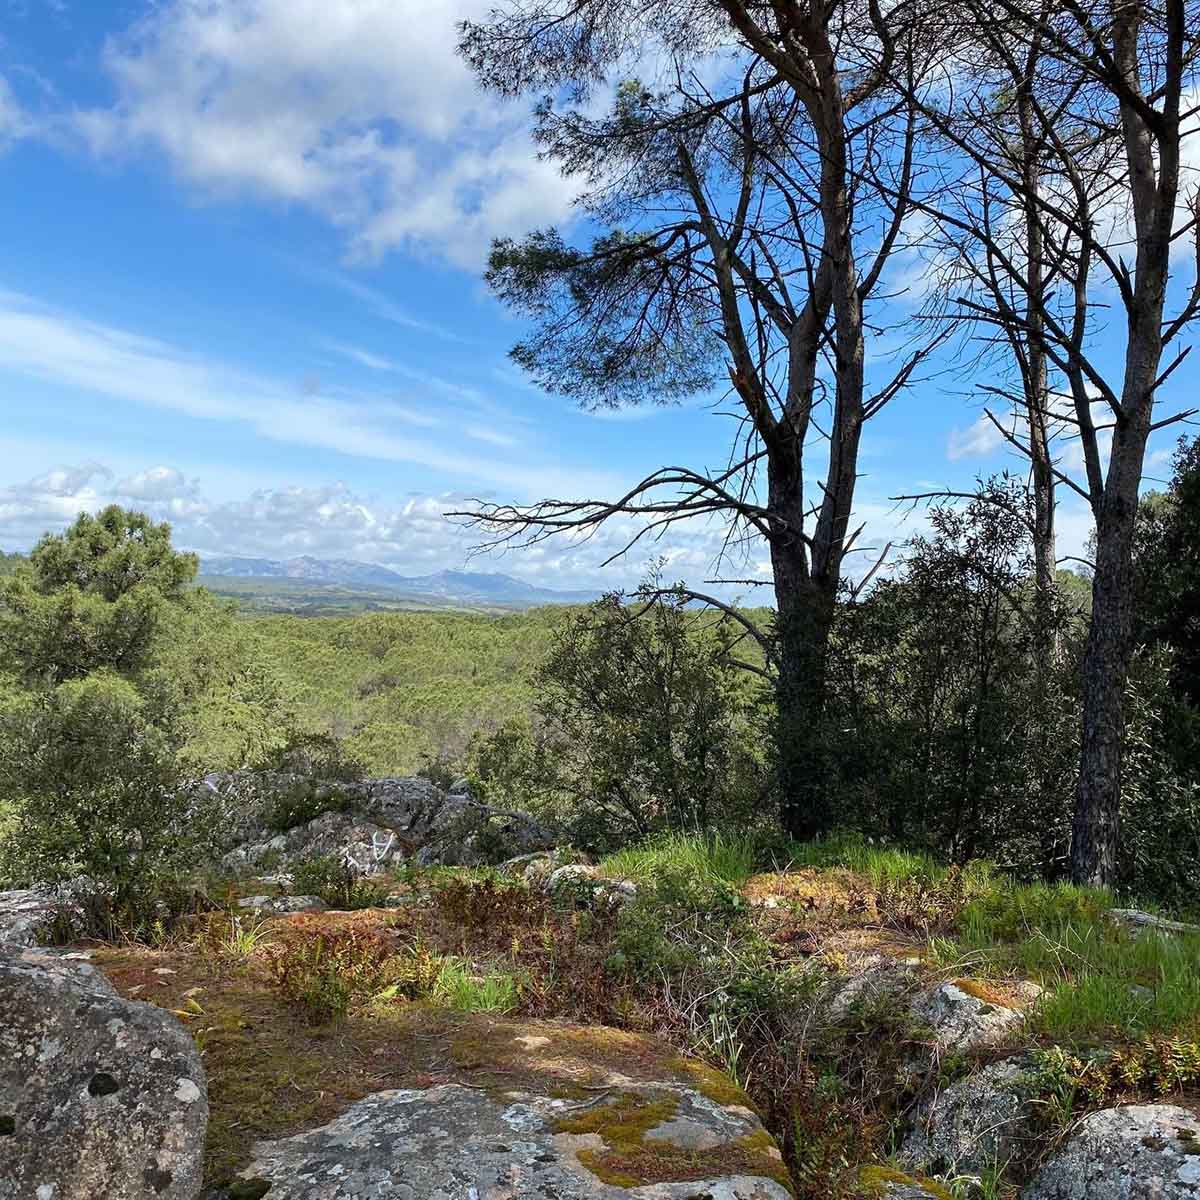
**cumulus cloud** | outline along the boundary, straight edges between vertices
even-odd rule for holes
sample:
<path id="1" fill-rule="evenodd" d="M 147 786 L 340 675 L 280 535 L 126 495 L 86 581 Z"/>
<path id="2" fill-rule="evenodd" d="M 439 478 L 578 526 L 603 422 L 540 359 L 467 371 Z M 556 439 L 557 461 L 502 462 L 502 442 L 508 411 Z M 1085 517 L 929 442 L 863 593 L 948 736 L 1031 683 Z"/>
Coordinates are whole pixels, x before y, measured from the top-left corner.
<path id="1" fill-rule="evenodd" d="M 110 154 L 141 144 L 164 153 L 182 179 L 210 191 L 252 193 L 313 208 L 348 231 L 353 252 L 373 257 L 395 247 L 430 248 L 461 264 L 476 269 L 492 237 L 560 219 L 567 213 L 573 190 L 552 165 L 539 161 L 527 136 L 524 110 L 480 95 L 469 70 L 455 53 L 457 21 L 485 14 L 491 0 L 366 0 L 337 4 L 324 0 L 167 0 L 106 46 L 103 62 L 118 92 L 114 106 L 79 113 L 77 127 L 97 153 Z"/>
<path id="2" fill-rule="evenodd" d="M 675 528 L 670 536 L 606 567 L 604 562 L 630 540 L 636 528 L 631 522 L 615 521 L 588 538 L 559 539 L 524 549 L 473 557 L 479 534 L 448 518 L 447 512 L 469 506 L 462 495 L 412 495 L 399 503 L 362 494 L 345 483 L 260 489 L 239 497 L 216 498 L 175 467 L 159 463 L 119 479 L 99 463 L 59 466 L 23 483 L 0 489 L 0 546 L 27 549 L 46 531 L 60 531 L 82 511 L 95 511 L 109 503 L 121 503 L 172 523 L 175 544 L 208 556 L 238 555 L 275 558 L 309 555 L 378 563 L 405 574 L 419 575 L 471 565 L 471 569 L 504 571 L 549 587 L 633 587 L 639 581 L 651 556 L 665 558 L 664 574 L 671 579 L 685 578 L 696 584 L 709 575 L 722 542 L 719 528 L 701 523 Z M 764 575 L 767 563 L 752 560 L 745 565 L 749 575 Z"/>

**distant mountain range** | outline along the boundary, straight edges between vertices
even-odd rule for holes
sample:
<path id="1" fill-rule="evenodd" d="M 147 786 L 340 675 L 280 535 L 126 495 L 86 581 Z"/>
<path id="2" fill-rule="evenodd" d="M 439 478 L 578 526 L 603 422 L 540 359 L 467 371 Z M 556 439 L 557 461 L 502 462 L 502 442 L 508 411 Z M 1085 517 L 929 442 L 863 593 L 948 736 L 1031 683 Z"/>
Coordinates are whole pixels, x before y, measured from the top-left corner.
<path id="1" fill-rule="evenodd" d="M 466 572 L 445 570 L 430 575 L 413 577 L 405 576 L 378 565 L 348 560 L 329 560 L 302 556 L 283 561 L 259 558 L 235 557 L 202 558 L 200 569 L 201 580 L 233 579 L 271 581 L 290 580 L 319 587 L 346 588 L 394 594 L 399 598 L 453 605 L 511 608 L 518 609 L 550 604 L 586 603 L 597 598 L 597 590 L 562 590 L 539 587 L 504 574 Z"/>

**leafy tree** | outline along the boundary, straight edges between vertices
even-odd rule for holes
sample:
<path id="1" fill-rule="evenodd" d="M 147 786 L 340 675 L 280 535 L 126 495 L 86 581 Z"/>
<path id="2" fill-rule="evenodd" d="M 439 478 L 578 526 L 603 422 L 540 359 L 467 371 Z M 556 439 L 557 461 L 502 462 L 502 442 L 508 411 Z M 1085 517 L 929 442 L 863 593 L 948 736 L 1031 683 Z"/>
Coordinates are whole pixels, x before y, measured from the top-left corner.
<path id="1" fill-rule="evenodd" d="M 1083 660 L 1080 756 L 1072 831 L 1072 877 L 1077 884 L 1111 885 L 1118 875 L 1126 687 L 1135 646 L 1133 546 L 1146 451 L 1152 433 L 1182 414 L 1160 410 L 1160 390 L 1188 352 L 1181 339 L 1200 314 L 1200 284 L 1195 275 L 1196 255 L 1175 254 L 1172 247 L 1186 239 L 1200 249 L 1200 227 L 1195 218 L 1195 169 L 1184 150 L 1200 52 L 1200 5 L 1194 0 L 1079 0 L 1065 5 L 1039 0 L 967 0 L 957 5 L 929 4 L 925 12 L 946 46 L 946 69 L 957 81 L 951 95 L 936 88 L 920 99 L 923 115 L 944 140 L 948 157 L 962 157 L 970 168 L 927 209 L 952 269 L 955 302 L 984 340 L 1039 350 L 1059 379 L 1056 393 L 1025 409 L 1033 427 L 1001 427 L 1006 439 L 1086 501 L 1097 526 L 1091 609 Z M 1048 417 L 1052 434 L 1076 439 L 1082 468 L 1078 476 L 1047 460 L 1040 417 Z"/>
<path id="2" fill-rule="evenodd" d="M 29 567 L 0 583 L 0 662 L 31 684 L 44 682 L 52 685 L 102 669 L 129 674 L 147 665 L 166 603 L 179 601 L 197 569 L 197 558 L 172 550 L 169 525 L 152 523 L 145 515 L 110 506 L 95 517 L 83 513 L 64 534 L 44 536 L 30 556 Z"/>
<path id="3" fill-rule="evenodd" d="M 504 94 L 541 96 L 534 135 L 546 155 L 583 182 L 582 207 L 601 229 L 589 245 L 571 245 L 554 229 L 495 243 L 486 278 L 502 302 L 533 319 L 533 330 L 512 355 L 541 385 L 595 407 L 670 401 L 727 385 L 738 419 L 722 469 L 664 466 L 615 499 L 548 499 L 532 506 L 482 505 L 465 515 L 498 541 L 589 529 L 614 519 L 657 531 L 696 515 L 729 523 L 732 543 L 759 538 L 771 562 L 776 611 L 771 640 L 776 696 L 776 747 L 782 822 L 793 835 L 808 836 L 830 825 L 837 805 L 825 771 L 830 757 L 852 748 L 820 744 L 830 637 L 845 558 L 859 537 L 852 522 L 860 444 L 870 421 L 910 383 L 933 343 L 923 342 L 876 373 L 866 367 L 893 252 L 915 232 L 919 121 L 895 74 L 915 91 L 939 50 L 909 6 L 838 0 L 748 5 L 741 0 L 582 0 L 564 10 L 547 0 L 505 0 L 482 22 L 463 25 L 462 51 L 484 85 Z M 626 78 L 602 113 L 593 93 L 637 60 L 665 63 L 656 89 Z"/>
<path id="4" fill-rule="evenodd" d="M 852 732 L 861 754 L 842 771 L 846 821 L 874 834 L 931 844 L 960 862 L 986 854 L 1033 873 L 1060 871 L 1067 847 L 1067 803 L 1076 752 L 1078 621 L 1061 595 L 1047 600 L 1037 585 L 1031 501 L 1024 489 L 1002 479 L 981 487 L 980 495 L 964 508 L 941 506 L 931 512 L 932 534 L 911 542 L 899 574 L 878 584 L 864 600 L 843 606 L 839 615 L 832 721 Z M 1048 622 L 1062 653 L 1048 665 L 1041 662 Z"/>
<path id="5" fill-rule="evenodd" d="M 195 844 L 195 811 L 179 780 L 179 751 L 183 737 L 178 694 L 163 674 L 149 669 L 167 610 L 184 602 L 184 588 L 195 572 L 195 559 L 171 549 L 169 526 L 152 524 L 145 516 L 109 507 L 96 518 L 84 515 L 63 534 L 44 537 L 31 555 L 29 567 L 0 585 L 0 647 L 5 665 L 24 686 L 8 693 L 0 717 L 0 792 L 14 802 L 15 816 L 3 846 L 4 874 L 28 882 L 52 882 L 86 874 L 116 911 L 127 911 L 165 870 L 177 864 Z"/>
<path id="6" fill-rule="evenodd" d="M 1143 498 L 1139 507 L 1137 538 L 1134 553 L 1137 588 L 1135 637 L 1140 644 L 1168 646 L 1173 650 L 1172 683 L 1177 693 L 1192 706 L 1200 709 L 1200 437 L 1189 442 L 1181 439 L 1174 458 L 1172 479 L 1165 493 L 1151 493 Z"/>
<path id="7" fill-rule="evenodd" d="M 729 660 L 732 635 L 724 623 L 708 628 L 677 599 L 661 599 L 647 592 L 629 602 L 612 595 L 567 620 L 537 673 L 536 730 L 510 722 L 489 738 L 476 740 L 471 753 L 473 775 L 488 801 L 553 810 L 584 843 L 606 844 L 664 829 L 701 829 L 749 814 L 761 787 L 761 763 L 753 755 L 755 697 L 744 673 Z"/>

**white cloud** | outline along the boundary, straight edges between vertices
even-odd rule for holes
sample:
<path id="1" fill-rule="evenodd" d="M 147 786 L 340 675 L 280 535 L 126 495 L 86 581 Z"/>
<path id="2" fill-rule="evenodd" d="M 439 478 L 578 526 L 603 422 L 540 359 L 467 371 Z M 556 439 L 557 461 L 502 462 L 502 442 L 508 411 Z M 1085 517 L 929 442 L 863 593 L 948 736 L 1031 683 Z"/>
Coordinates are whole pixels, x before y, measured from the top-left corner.
<path id="1" fill-rule="evenodd" d="M 30 136 L 35 132 L 36 124 L 33 118 L 22 106 L 9 83 L 4 77 L 0 76 L 0 152 L 18 140 Z"/>
<path id="2" fill-rule="evenodd" d="M 985 415 L 981 414 L 972 425 L 964 429 L 956 427 L 951 430 L 948 441 L 947 456 L 952 462 L 968 457 L 982 457 L 992 454 L 1005 443 L 1004 437 L 992 421 Z"/>
<path id="3" fill-rule="evenodd" d="M 55 467 L 35 479 L 0 489 L 0 547 L 27 549 L 45 532 L 59 532 L 82 511 L 93 511 L 116 501 L 172 523 L 175 544 L 204 554 L 285 558 L 304 554 L 379 563 L 406 574 L 423 574 L 470 564 L 472 569 L 505 571 L 550 587 L 634 587 L 651 556 L 662 555 L 668 559 L 667 576 L 698 583 L 709 575 L 720 546 L 720 530 L 702 522 L 674 530 L 669 539 L 652 543 L 606 569 L 600 565 L 635 532 L 631 522 L 613 522 L 586 540 L 559 539 L 527 549 L 470 557 L 480 535 L 447 517 L 447 511 L 470 506 L 462 495 L 416 495 L 397 503 L 358 493 L 345 483 L 260 489 L 232 498 L 211 498 L 200 483 L 172 466 L 154 464 L 119 480 L 101 464 L 89 463 Z M 761 574 L 763 564 L 750 564 L 748 574 Z"/>
<path id="4" fill-rule="evenodd" d="M 246 192 L 313 208 L 348 231 L 352 253 L 373 257 L 396 247 L 431 249 L 462 265 L 477 268 L 491 238 L 564 217 L 573 192 L 554 167 L 538 161 L 528 138 L 524 110 L 482 95 L 455 49 L 457 21 L 486 13 L 490 0 L 165 0 L 122 36 L 108 41 L 103 61 L 118 91 L 115 106 L 79 113 L 77 127 L 97 153 L 111 154 L 142 144 L 163 152 L 183 180 L 212 192 Z"/>
<path id="5" fill-rule="evenodd" d="M 48 308 L 25 297 L 0 291 L 0 367 L 26 376 L 191 417 L 228 423 L 231 437 L 254 436 L 269 441 L 314 447 L 354 457 L 418 464 L 478 489 L 500 488 L 524 498 L 573 495 L 581 488 L 596 495 L 616 491 L 621 482 L 605 472 L 529 460 L 528 456 L 472 453 L 463 440 L 519 448 L 522 440 L 494 427 L 458 421 L 474 395 L 464 388 L 452 422 L 419 407 L 420 396 L 408 404 L 388 396 L 339 391 L 317 385 L 306 389 L 187 353 L 167 343 Z M 467 414 L 488 410 L 486 397 Z M 439 386 L 416 373 L 423 387 Z"/>
<path id="6" fill-rule="evenodd" d="M 360 365 L 372 370 L 393 372 L 397 370 L 397 365 L 389 359 L 353 345 L 334 342 L 325 342 L 325 346 L 330 350 Z"/>

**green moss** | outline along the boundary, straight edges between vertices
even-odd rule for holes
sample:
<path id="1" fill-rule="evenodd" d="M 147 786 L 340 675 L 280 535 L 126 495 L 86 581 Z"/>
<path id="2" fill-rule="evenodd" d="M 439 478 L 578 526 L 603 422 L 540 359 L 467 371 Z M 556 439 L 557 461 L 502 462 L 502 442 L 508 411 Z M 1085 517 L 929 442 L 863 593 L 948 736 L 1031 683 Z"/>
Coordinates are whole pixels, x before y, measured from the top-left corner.
<path id="1" fill-rule="evenodd" d="M 878 1165 L 862 1167 L 859 1173 L 859 1183 L 866 1190 L 877 1196 L 888 1196 L 891 1185 L 914 1187 L 919 1187 L 935 1200 L 954 1200 L 952 1193 L 938 1182 L 921 1177 L 910 1176 L 894 1168 Z"/>
<path id="2" fill-rule="evenodd" d="M 603 1182 L 615 1187 L 632 1188 L 658 1182 L 681 1182 L 738 1174 L 771 1178 L 792 1192 L 791 1180 L 771 1137 L 763 1130 L 718 1147 L 702 1150 L 685 1149 L 667 1140 L 647 1137 L 653 1130 L 670 1121 L 678 1110 L 679 1098 L 671 1095 L 656 1099 L 634 1092 L 624 1093 L 616 1100 L 556 1123 L 556 1133 L 599 1136 L 604 1143 L 604 1149 L 585 1148 L 578 1152 L 579 1161 Z"/>
<path id="3" fill-rule="evenodd" d="M 227 1190 L 228 1200 L 262 1200 L 270 1190 L 272 1185 L 269 1181 L 261 1179 L 237 1180 Z"/>
<path id="4" fill-rule="evenodd" d="M 669 1068 L 689 1081 L 705 1097 L 725 1107 L 740 1106 L 756 1112 L 756 1108 L 748 1096 L 728 1075 L 717 1068 L 698 1060 L 676 1057 L 667 1064 Z"/>

